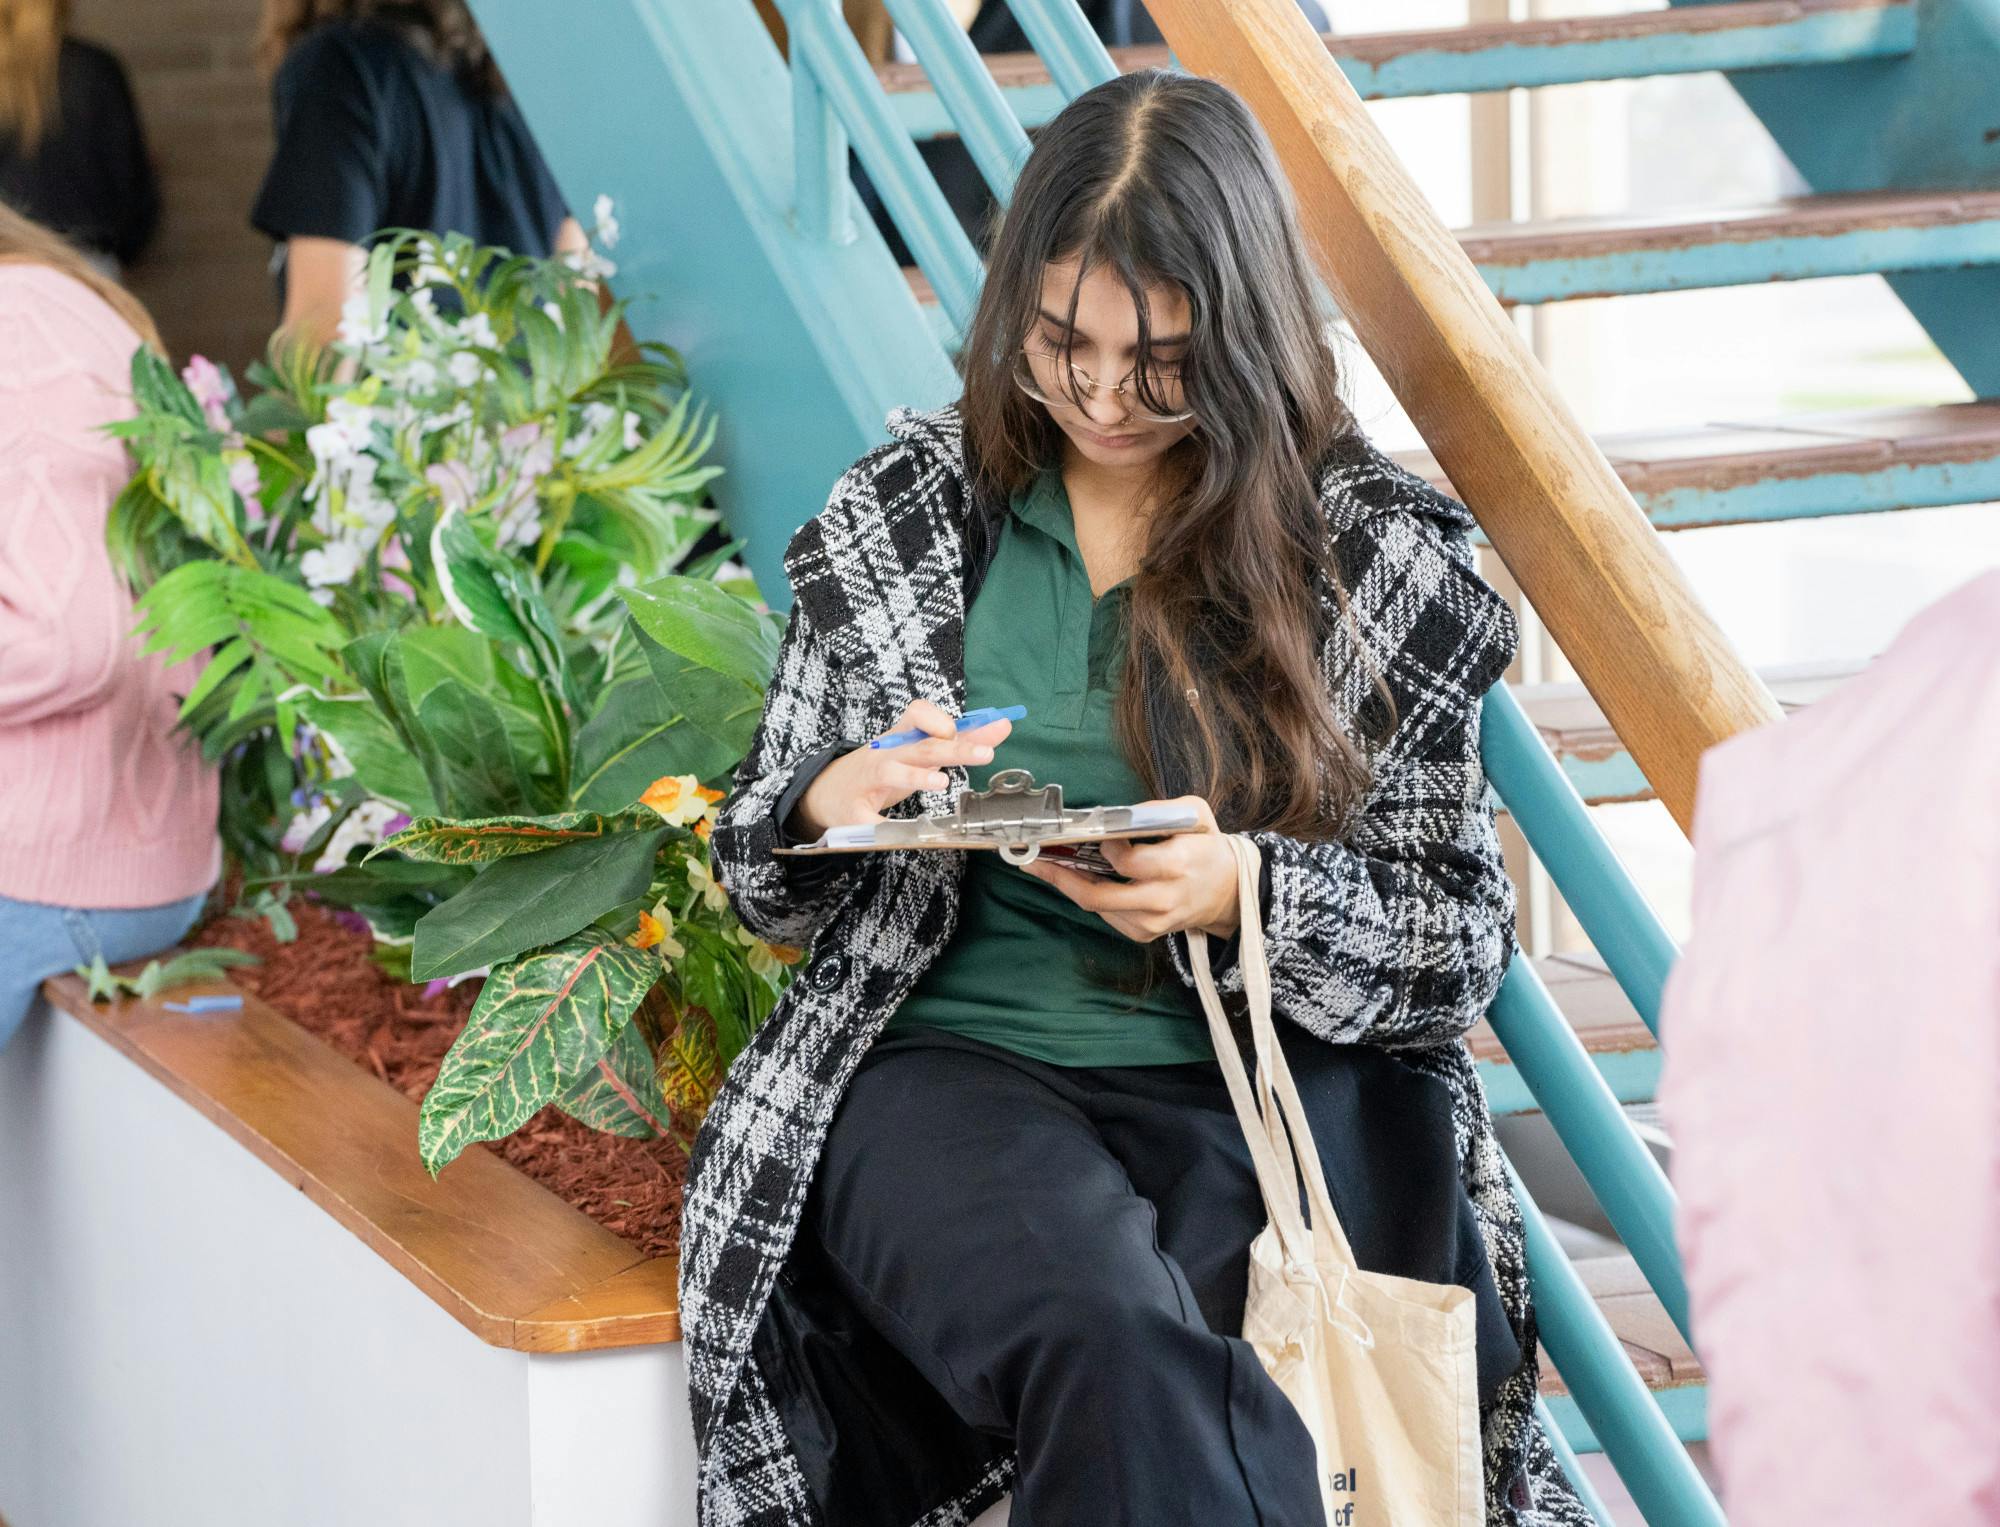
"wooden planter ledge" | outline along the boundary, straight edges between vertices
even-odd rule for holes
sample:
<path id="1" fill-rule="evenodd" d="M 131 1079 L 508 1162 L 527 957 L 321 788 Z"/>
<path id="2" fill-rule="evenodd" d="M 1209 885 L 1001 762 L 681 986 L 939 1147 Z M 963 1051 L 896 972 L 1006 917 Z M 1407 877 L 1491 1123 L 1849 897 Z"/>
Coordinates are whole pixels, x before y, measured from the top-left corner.
<path id="1" fill-rule="evenodd" d="M 173 1001 L 206 991 L 242 995 L 241 1013 L 181 1014 L 164 1010 L 163 999 L 92 1003 L 80 978 L 68 975 L 46 983 L 46 995 L 217 1124 L 377 1252 L 469 1331 L 491 1346 L 528 1352 L 569 1352 L 678 1342 L 677 1258 L 648 1257 L 486 1149 L 470 1148 L 433 1180 L 417 1158 L 418 1105 L 249 994 L 225 983 L 176 989 Z"/>

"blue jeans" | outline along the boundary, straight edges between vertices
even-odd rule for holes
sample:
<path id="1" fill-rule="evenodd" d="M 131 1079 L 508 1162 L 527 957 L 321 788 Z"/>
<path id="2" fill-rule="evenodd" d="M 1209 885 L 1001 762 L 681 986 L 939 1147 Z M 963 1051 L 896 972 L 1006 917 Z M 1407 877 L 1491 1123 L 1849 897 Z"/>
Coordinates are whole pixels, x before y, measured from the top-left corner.
<path id="1" fill-rule="evenodd" d="M 193 924 L 208 896 L 203 892 L 183 900 L 159 906 L 130 909 L 78 909 L 0 898 L 0 1047 L 4 1047 L 25 1018 L 44 979 L 89 963 L 99 955 L 112 964 L 155 954 L 176 944 Z"/>

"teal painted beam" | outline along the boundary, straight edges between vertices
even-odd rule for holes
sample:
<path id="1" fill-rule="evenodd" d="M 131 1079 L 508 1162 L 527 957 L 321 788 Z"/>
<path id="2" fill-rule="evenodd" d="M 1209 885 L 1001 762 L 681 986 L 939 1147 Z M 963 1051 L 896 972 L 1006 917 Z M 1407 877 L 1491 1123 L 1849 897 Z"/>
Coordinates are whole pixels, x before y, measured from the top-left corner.
<path id="1" fill-rule="evenodd" d="M 1704 1382 L 1651 1391 L 1652 1395 L 1674 1436 L 1683 1443 L 1708 1441 L 1707 1387 Z M 1599 1438 L 1573 1397 L 1567 1394 L 1548 1396 L 1544 1401 L 1565 1442 L 1577 1453 L 1601 1453 L 1603 1449 Z"/>
<path id="2" fill-rule="evenodd" d="M 1875 273 L 1941 270 L 2000 263 L 2000 215 L 1942 226 L 1876 228 L 1817 236 L 1697 240 L 1682 246 L 1512 263 L 1486 261 L 1477 268 L 1502 302 L 1527 305 L 1595 297 L 1673 291 Z"/>
<path id="3" fill-rule="evenodd" d="M 1508 684 L 1491 688 L 1481 705 L 1481 761 L 1493 786 L 1643 1022 L 1657 1036 L 1662 989 L 1679 952 L 1663 923 L 1638 889 L 1586 809 L 1587 795 L 1575 788 Z"/>
<path id="4" fill-rule="evenodd" d="M 958 331 L 967 327 L 984 276 L 980 257 L 914 145 L 897 129 L 869 63 L 834 0 L 774 0 L 787 25 L 792 68 L 810 70 L 816 86 L 835 111 L 893 221 Z"/>
<path id="5" fill-rule="evenodd" d="M 715 406 L 718 428 L 711 458 L 726 471 L 709 486 L 730 530 L 747 539 L 746 560 L 773 605 L 789 604 L 780 558 L 792 529 L 822 508 L 834 478 L 867 448 L 886 439 L 885 416 L 898 403 L 934 407 L 958 394 L 950 360 L 869 218 L 852 214 L 844 241 L 831 241 L 796 220 L 792 88 L 784 62 L 750 5 L 689 6 L 665 0 L 600 0 L 582 13 L 532 0 L 473 0 L 476 15 L 571 206 L 587 213 L 599 192 L 614 197 L 623 226 L 614 289 L 632 300 L 631 325 L 640 338 L 671 342 L 685 354 L 694 392 Z"/>
<path id="6" fill-rule="evenodd" d="M 1515 958 L 1486 1017 L 1609 1220 L 1684 1338 L 1693 1346 L 1685 1277 L 1673 1234 L 1675 1195 L 1663 1169 L 1599 1076 L 1583 1046 L 1529 961 Z"/>
<path id="7" fill-rule="evenodd" d="M 946 103 L 953 126 L 997 202 L 1004 207 L 1010 200 L 1014 181 L 1032 146 L 965 31 L 947 11 L 932 0 L 885 0 L 886 8 L 930 78 L 941 86 L 932 98 Z"/>
<path id="8" fill-rule="evenodd" d="M 1364 35 L 1334 39 L 1336 62 L 1364 99 L 1407 98 L 1680 73 L 1829 64 L 1904 55 L 1913 47 L 1918 26 L 1913 4 L 1809 12 L 1758 24 L 1703 31 L 1664 31 L 1654 28 L 1633 35 L 1522 43 L 1498 40 L 1462 47 L 1407 45 L 1391 49 Z M 958 130 L 952 116 L 933 90 L 910 90 L 890 97 L 899 120 L 914 139 L 948 137 Z M 1023 126 L 1043 126 L 1068 99 L 1059 87 L 1047 82 L 1003 87 L 1003 97 Z"/>
<path id="9" fill-rule="evenodd" d="M 1523 1216 L 1530 1286 L 1543 1348 L 1559 1371 L 1597 1447 L 1609 1459 L 1650 1527 L 1726 1527 L 1721 1509 L 1665 1415 L 1661 1403 L 1639 1377 L 1627 1354 L 1509 1162 L 1505 1162 L 1509 1183 Z M 1552 1401 L 1551 1410 L 1562 1418 L 1562 1409 Z M 1564 1428 L 1573 1447 L 1578 1438 Z"/>
<path id="10" fill-rule="evenodd" d="M 1926 0 L 1919 8 L 1916 44 L 1907 58 L 1856 62 L 1816 71 L 1742 71 L 1726 76 L 1810 185 L 1821 192 L 1914 188 L 2000 189 L 2000 109 L 1994 85 L 2000 78 L 2000 0 Z M 1891 275 L 1888 283 L 1979 396 L 2000 395 L 2000 269 L 1909 271 Z M 1703 0 L 1671 0 L 1676 6 L 1700 4 Z"/>

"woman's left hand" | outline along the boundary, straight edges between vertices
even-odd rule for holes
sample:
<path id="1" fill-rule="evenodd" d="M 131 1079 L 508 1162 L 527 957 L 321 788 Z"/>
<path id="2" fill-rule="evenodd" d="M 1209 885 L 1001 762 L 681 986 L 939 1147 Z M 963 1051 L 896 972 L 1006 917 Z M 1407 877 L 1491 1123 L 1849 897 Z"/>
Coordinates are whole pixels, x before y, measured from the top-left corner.
<path id="1" fill-rule="evenodd" d="M 1121 934 L 1137 942 L 1149 942 L 1176 931 L 1197 928 L 1216 937 L 1228 937 L 1238 926 L 1237 861 L 1224 839 L 1207 801 L 1197 795 L 1146 804 L 1194 808 L 1202 830 L 1178 833 L 1150 843 L 1109 838 L 1098 845 L 1109 862 L 1128 880 L 1122 882 L 1067 867 L 1042 856 L 1021 867 L 1024 872 L 1055 887 L 1077 905 L 1098 914 Z"/>

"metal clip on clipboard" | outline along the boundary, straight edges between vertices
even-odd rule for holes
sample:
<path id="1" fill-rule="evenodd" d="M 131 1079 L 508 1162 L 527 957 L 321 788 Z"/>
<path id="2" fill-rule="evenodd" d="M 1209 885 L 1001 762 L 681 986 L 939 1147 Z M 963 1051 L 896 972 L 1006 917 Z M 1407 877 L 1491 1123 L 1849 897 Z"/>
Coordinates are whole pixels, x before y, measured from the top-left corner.
<path id="1" fill-rule="evenodd" d="M 1030 771 L 1016 768 L 995 772 L 986 791 L 962 791 L 948 814 L 831 828 L 815 843 L 773 850 L 780 854 L 812 854 L 893 849 L 996 849 L 1005 860 L 1018 866 L 1035 860 L 1045 846 L 1087 844 L 1107 839 L 1158 836 L 1199 829 L 1199 820 L 1193 809 L 1162 805 L 1108 806 L 1074 809 L 1064 808 L 1060 783 L 1037 786 Z M 1075 858 L 1083 868 L 1095 857 L 1102 873 L 1109 868 L 1095 852 L 1080 848 Z"/>

